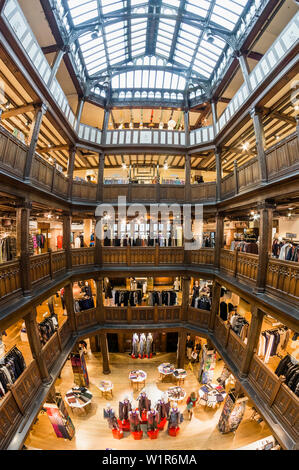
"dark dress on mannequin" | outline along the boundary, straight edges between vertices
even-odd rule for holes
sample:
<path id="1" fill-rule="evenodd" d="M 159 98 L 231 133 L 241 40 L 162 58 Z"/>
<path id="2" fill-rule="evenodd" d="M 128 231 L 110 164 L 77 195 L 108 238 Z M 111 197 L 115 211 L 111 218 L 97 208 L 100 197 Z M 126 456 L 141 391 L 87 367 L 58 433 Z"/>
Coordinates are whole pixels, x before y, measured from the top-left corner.
<path id="1" fill-rule="evenodd" d="M 168 418 L 170 409 L 170 403 L 168 402 L 165 403 L 164 401 L 160 400 L 159 400 L 156 406 L 156 409 L 158 413 L 158 422 L 160 423 L 162 419 L 167 418 Z"/>
<path id="2" fill-rule="evenodd" d="M 173 409 L 173 407 L 170 411 L 168 421 L 168 429 L 173 427 L 175 428 L 179 427 L 179 425 L 183 420 L 183 416 L 178 409 Z"/>
<path id="3" fill-rule="evenodd" d="M 104 409 L 104 419 L 107 419 L 109 428 L 112 429 L 119 429 L 117 419 L 113 410 L 111 409 Z"/>
<path id="4" fill-rule="evenodd" d="M 131 432 L 139 432 L 140 430 L 140 422 L 141 424 L 140 414 L 138 410 L 134 410 L 136 411 L 132 411 L 129 413 L 130 429 Z"/>
<path id="5" fill-rule="evenodd" d="M 158 412 L 153 410 L 154 411 L 148 411 L 147 416 L 147 430 L 150 431 L 155 431 L 157 428 L 158 424 L 158 420 L 159 416 Z"/>
<path id="6" fill-rule="evenodd" d="M 149 411 L 151 407 L 151 399 L 150 401 L 145 393 L 142 393 L 139 397 L 138 404 L 138 408 L 141 413 L 144 410 Z"/>
<path id="7" fill-rule="evenodd" d="M 124 400 L 123 402 L 119 402 L 119 418 L 121 421 L 126 420 L 128 420 L 129 412 L 133 409 L 129 400 Z"/>

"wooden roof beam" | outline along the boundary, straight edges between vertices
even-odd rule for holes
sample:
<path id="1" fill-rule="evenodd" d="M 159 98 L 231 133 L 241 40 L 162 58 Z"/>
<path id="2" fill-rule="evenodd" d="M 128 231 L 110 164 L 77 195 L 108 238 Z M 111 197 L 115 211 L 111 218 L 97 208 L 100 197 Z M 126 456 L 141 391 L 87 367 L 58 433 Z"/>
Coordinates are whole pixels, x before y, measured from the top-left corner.
<path id="1" fill-rule="evenodd" d="M 19 107 L 3 112 L 1 118 L 2 120 L 12 118 L 10 117 L 18 116 L 18 115 L 33 111 L 34 109 L 34 105 L 32 104 L 28 105 L 27 105 Z"/>

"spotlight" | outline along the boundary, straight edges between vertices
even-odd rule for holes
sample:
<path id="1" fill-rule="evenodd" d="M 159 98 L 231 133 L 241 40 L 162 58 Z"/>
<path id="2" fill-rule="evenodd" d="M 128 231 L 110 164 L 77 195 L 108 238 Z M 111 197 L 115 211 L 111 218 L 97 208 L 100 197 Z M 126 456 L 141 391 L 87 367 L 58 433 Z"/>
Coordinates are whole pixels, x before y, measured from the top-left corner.
<path id="1" fill-rule="evenodd" d="M 244 151 L 248 150 L 249 146 L 249 143 L 248 142 L 244 142 L 246 143 L 242 144 L 242 148 Z"/>
<path id="2" fill-rule="evenodd" d="M 97 39 L 99 36 L 99 29 L 100 29 L 98 25 L 97 27 L 96 27 L 94 32 L 92 32 L 91 37 L 93 40 Z"/>
<path id="3" fill-rule="evenodd" d="M 207 35 L 207 42 L 211 43 L 212 45 L 214 42 L 214 37 L 212 33 L 210 32 L 208 32 Z"/>
<path id="4" fill-rule="evenodd" d="M 8 100 L 7 103 L 5 105 L 5 109 L 9 109 L 10 107 L 10 103 Z"/>

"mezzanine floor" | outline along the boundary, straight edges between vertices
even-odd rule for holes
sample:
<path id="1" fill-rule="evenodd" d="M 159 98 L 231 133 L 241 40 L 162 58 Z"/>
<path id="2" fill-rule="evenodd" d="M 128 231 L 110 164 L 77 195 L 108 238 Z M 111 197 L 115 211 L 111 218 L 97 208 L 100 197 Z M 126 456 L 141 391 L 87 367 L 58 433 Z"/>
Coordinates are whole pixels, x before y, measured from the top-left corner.
<path id="1" fill-rule="evenodd" d="M 129 433 L 125 433 L 123 440 L 116 440 L 112 438 L 112 434 L 103 418 L 103 408 L 107 403 L 111 403 L 113 409 L 118 413 L 118 402 L 127 396 L 133 399 L 137 399 L 138 393 L 132 391 L 128 378 L 129 371 L 135 368 L 142 368 L 147 374 L 146 389 L 153 402 L 174 383 L 161 383 L 157 367 L 162 362 L 176 362 L 176 353 L 158 353 L 156 357 L 149 360 L 131 359 L 127 353 L 117 353 L 110 354 L 110 363 L 111 373 L 108 377 L 102 374 L 101 354 L 88 352 L 86 359 L 89 374 L 90 384 L 89 390 L 93 393 L 93 401 L 92 406 L 88 414 L 81 410 L 69 411 L 77 432 L 72 441 L 57 438 L 46 414 L 40 414 L 25 443 L 28 448 L 48 450 L 103 450 L 109 448 L 127 450 L 151 450 L 155 449 L 166 450 L 204 450 L 237 449 L 258 440 L 271 435 L 271 431 L 264 421 L 260 424 L 249 419 L 252 413 L 251 404 L 247 407 L 245 416 L 236 433 L 222 435 L 216 427 L 222 410 L 205 409 L 200 404 L 196 407 L 192 421 L 188 421 L 186 409 L 186 399 L 179 407 L 184 414 L 185 420 L 182 424 L 180 434 L 175 438 L 168 435 L 166 431 L 160 432 L 158 439 L 152 442 L 144 432 L 142 441 L 135 441 Z M 56 384 L 56 391 L 61 392 L 62 396 L 73 386 L 73 375 L 70 362 L 68 360 Z M 108 400 L 102 397 L 96 386 L 102 379 L 109 379 L 114 383 L 113 398 Z M 193 372 L 189 370 L 184 386 L 187 394 L 198 390 L 200 386 L 197 380 L 197 364 Z M 217 362 L 213 383 L 220 374 L 223 364 L 222 360 Z"/>

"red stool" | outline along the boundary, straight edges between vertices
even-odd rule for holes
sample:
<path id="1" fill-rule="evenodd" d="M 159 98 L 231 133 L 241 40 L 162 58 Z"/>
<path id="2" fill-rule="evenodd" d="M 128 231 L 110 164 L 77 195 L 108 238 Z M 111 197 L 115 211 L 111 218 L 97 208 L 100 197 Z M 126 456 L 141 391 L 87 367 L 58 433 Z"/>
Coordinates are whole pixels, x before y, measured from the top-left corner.
<path id="1" fill-rule="evenodd" d="M 180 428 L 178 427 L 176 428 L 172 427 L 174 428 L 169 428 L 168 430 L 168 434 L 171 436 L 176 437 L 179 432 Z"/>
<path id="2" fill-rule="evenodd" d="M 130 432 L 130 424 L 128 420 L 126 420 L 120 421 L 118 418 L 118 424 L 120 429 L 125 432 Z"/>
<path id="3" fill-rule="evenodd" d="M 141 430 L 139 431 L 134 432 L 130 433 L 133 435 L 134 440 L 141 440 L 143 435 L 143 431 Z"/>
<path id="4" fill-rule="evenodd" d="M 166 423 L 167 421 L 167 419 L 165 418 L 163 418 L 158 425 L 158 430 L 159 430 L 163 431 Z"/>
<path id="5" fill-rule="evenodd" d="M 150 439 L 157 439 L 158 437 L 159 430 L 158 429 L 154 431 L 148 431 L 147 433 Z"/>
<path id="6" fill-rule="evenodd" d="M 115 439 L 119 439 L 123 438 L 123 431 L 121 430 L 114 429 L 112 430 L 113 438 Z"/>

